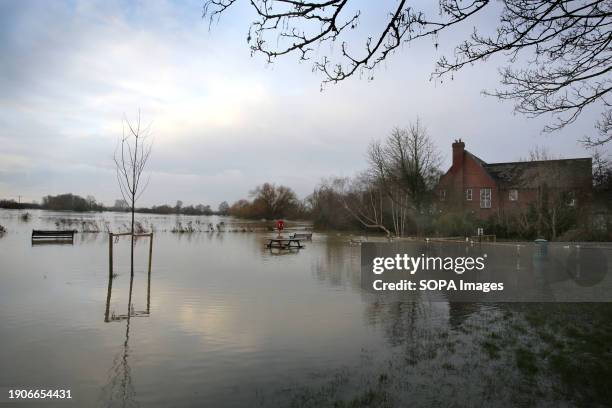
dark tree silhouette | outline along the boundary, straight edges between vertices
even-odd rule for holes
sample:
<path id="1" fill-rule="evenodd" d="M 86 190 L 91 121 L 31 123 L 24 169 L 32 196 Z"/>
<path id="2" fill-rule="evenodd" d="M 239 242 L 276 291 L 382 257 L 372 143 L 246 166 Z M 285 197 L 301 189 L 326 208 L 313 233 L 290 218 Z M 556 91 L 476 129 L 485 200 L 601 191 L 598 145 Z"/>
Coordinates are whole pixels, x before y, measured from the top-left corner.
<path id="1" fill-rule="evenodd" d="M 317 50 L 318 56 L 313 69 L 323 74 L 323 83 L 336 83 L 359 73 L 370 72 L 403 44 L 429 37 L 437 49 L 439 35 L 460 24 L 466 24 L 486 9 L 500 8 L 496 31 L 492 35 L 482 34 L 475 26 L 472 34 L 458 43 L 452 58 L 443 57 L 438 60 L 431 79 L 441 80 L 468 65 L 488 59 L 492 55 L 501 54 L 507 58 L 509 65 L 501 70 L 502 89 L 486 92 L 499 98 L 514 100 L 516 111 L 531 116 L 553 114 L 555 118 L 543 131 L 554 131 L 574 122 L 587 106 L 594 105 L 602 110 L 601 118 L 596 124 L 597 136 L 585 136 L 583 141 L 588 145 L 600 145 L 612 140 L 612 109 L 606 95 L 612 86 L 610 75 L 612 52 L 612 3 L 608 1 L 568 0 L 507 0 L 500 2 L 485 0 L 438 0 L 439 12 L 433 18 L 404 0 L 387 3 L 368 2 L 359 9 L 354 0 L 248 0 L 258 17 L 251 24 L 247 38 L 252 52 L 262 54 L 271 62 L 277 57 L 294 53 L 302 60 L 310 60 L 318 46 L 326 43 L 339 45 L 337 52 Z M 358 26 L 360 16 L 371 8 L 389 7 L 388 17 L 378 31 L 368 33 L 363 46 L 354 47 L 355 38 L 349 33 Z M 212 22 L 239 0 L 207 0 L 204 4 L 204 16 Z"/>
<path id="2" fill-rule="evenodd" d="M 369 148 L 368 154 L 371 176 L 380 185 L 382 190 L 391 202 L 391 211 L 396 235 L 403 235 L 404 225 L 409 217 L 417 224 L 417 234 L 421 232 L 426 217 L 424 213 L 430 202 L 433 190 L 441 175 L 440 166 L 441 162 L 439 154 L 433 141 L 428 134 L 427 130 L 418 119 L 407 128 L 395 128 L 385 140 L 373 142 Z"/>
<path id="3" fill-rule="evenodd" d="M 264 183 L 250 192 L 253 197 L 253 206 L 256 214 L 265 218 L 270 219 L 281 218 L 286 216 L 290 213 L 297 207 L 298 203 L 297 197 L 291 188 L 282 185 L 278 186 L 268 183 Z"/>

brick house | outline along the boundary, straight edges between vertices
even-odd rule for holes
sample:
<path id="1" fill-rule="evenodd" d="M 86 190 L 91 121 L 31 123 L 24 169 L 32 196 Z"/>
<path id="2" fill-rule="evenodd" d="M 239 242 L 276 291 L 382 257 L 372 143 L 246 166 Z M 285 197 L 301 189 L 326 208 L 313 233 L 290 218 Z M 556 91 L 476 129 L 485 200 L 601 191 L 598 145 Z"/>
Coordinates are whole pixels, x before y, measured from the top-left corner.
<path id="1" fill-rule="evenodd" d="M 486 162 L 465 149 L 465 143 L 459 139 L 452 144 L 452 166 L 440 179 L 436 191 L 442 211 L 458 211 L 469 212 L 481 219 L 486 219 L 493 215 L 499 215 L 526 208 L 541 199 L 542 191 L 546 190 L 548 199 L 555 198 L 563 201 L 566 205 L 584 208 L 590 204 L 592 188 L 592 158 L 582 158 L 555 160 L 491 163 Z"/>

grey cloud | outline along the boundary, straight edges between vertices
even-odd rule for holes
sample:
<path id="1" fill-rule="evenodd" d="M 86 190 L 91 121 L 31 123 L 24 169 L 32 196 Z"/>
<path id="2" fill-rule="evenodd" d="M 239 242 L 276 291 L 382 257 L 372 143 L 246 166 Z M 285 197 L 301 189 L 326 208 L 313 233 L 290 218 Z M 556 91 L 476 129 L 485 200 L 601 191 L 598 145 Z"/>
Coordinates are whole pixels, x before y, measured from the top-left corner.
<path id="1" fill-rule="evenodd" d="M 258 57 L 250 58 L 243 36 L 248 22 L 239 8 L 210 33 L 206 22 L 200 19 L 201 1 L 178 3 L 161 1 L 137 3 L 115 1 L 107 2 L 3 2 L 0 6 L 0 51 L 4 55 L 0 67 L 0 157 L 25 160 L 24 166 L 8 171 L 0 165 L 0 197 L 23 195 L 34 197 L 69 191 L 81 194 L 92 194 L 110 204 L 119 194 L 112 170 L 112 155 L 121 127 L 122 113 L 133 117 L 138 107 L 152 124 L 156 140 L 149 168 L 153 179 L 141 203 L 147 206 L 180 199 L 187 203 L 231 201 L 246 196 L 255 185 L 267 181 L 290 185 L 303 197 L 324 177 L 335 175 L 350 175 L 366 166 L 364 153 L 370 140 L 383 137 L 395 126 L 403 126 L 420 116 L 448 160 L 451 139 L 462 137 L 472 151 L 491 161 L 516 160 L 536 144 L 548 145 L 553 152 L 581 156 L 586 154 L 575 141 L 593 128 L 590 115 L 573 126 L 548 138 L 539 134 L 545 119 L 529 120 L 512 114 L 512 105 L 481 96 L 480 90 L 497 86 L 496 61 L 464 70 L 450 83 L 436 84 L 428 81 L 436 54 L 428 43 L 404 49 L 376 74 L 373 82 L 356 79 L 319 91 L 319 77 L 311 73 L 309 64 L 299 64 L 289 58 L 268 66 Z M 442 47 L 448 51 L 453 39 L 446 38 Z"/>

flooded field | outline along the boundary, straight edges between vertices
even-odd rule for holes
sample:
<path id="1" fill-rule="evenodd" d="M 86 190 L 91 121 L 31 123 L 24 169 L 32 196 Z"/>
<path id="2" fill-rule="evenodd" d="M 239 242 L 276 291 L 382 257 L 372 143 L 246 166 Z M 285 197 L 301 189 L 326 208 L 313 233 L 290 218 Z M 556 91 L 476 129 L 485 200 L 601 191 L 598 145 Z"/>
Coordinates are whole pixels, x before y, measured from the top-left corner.
<path id="1" fill-rule="evenodd" d="M 612 399 L 612 307 L 608 304 L 492 304 L 407 301 L 365 292 L 360 286 L 360 249 L 347 234 L 316 233 L 303 250 L 271 251 L 264 246 L 271 234 L 258 224 L 214 217 L 137 215 L 142 227 L 154 229 L 152 268 L 148 275 L 149 242 L 144 238 L 137 240 L 132 299 L 134 317 L 127 319 L 130 280 L 128 239 L 119 237 L 114 244 L 114 275 L 109 286 L 108 228 L 117 231 L 127 226 L 128 214 L 116 213 L 87 214 L 31 211 L 28 219 L 23 212 L 0 210 L 0 223 L 8 230 L 0 238 L 0 389 L 17 388 L 71 389 L 72 401 L 20 402 L 18 406 L 183 407 L 262 407 L 551 406 L 609 406 Z M 73 245 L 31 245 L 32 228 L 89 231 L 76 234 Z M 216 232 L 207 232 L 212 223 Z"/>

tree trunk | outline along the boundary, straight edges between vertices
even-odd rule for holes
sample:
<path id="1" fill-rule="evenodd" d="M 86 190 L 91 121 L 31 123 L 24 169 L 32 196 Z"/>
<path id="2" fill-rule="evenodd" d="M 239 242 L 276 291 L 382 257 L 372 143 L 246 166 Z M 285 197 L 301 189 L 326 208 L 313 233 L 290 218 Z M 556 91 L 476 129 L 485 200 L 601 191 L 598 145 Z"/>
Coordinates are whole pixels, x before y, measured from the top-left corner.
<path id="1" fill-rule="evenodd" d="M 131 217 L 131 243 L 130 258 L 130 262 L 131 268 L 130 270 L 131 274 L 132 279 L 134 275 L 134 225 L 135 223 L 134 218 L 135 210 L 134 205 L 135 207 L 134 197 L 132 202 Z"/>
<path id="2" fill-rule="evenodd" d="M 552 239 L 553 241 L 556 240 L 556 207 L 553 207 L 552 212 Z"/>
<path id="3" fill-rule="evenodd" d="M 134 221 L 135 205 L 137 188 L 136 169 L 137 158 L 138 150 L 138 136 L 136 136 L 135 140 L 134 159 L 132 168 L 133 174 L 132 182 L 133 188 L 132 192 L 131 225 L 131 249 L 130 253 L 131 267 L 131 277 L 133 280 L 134 272 Z M 139 118 L 138 129 L 139 134 L 140 132 L 140 120 Z"/>

